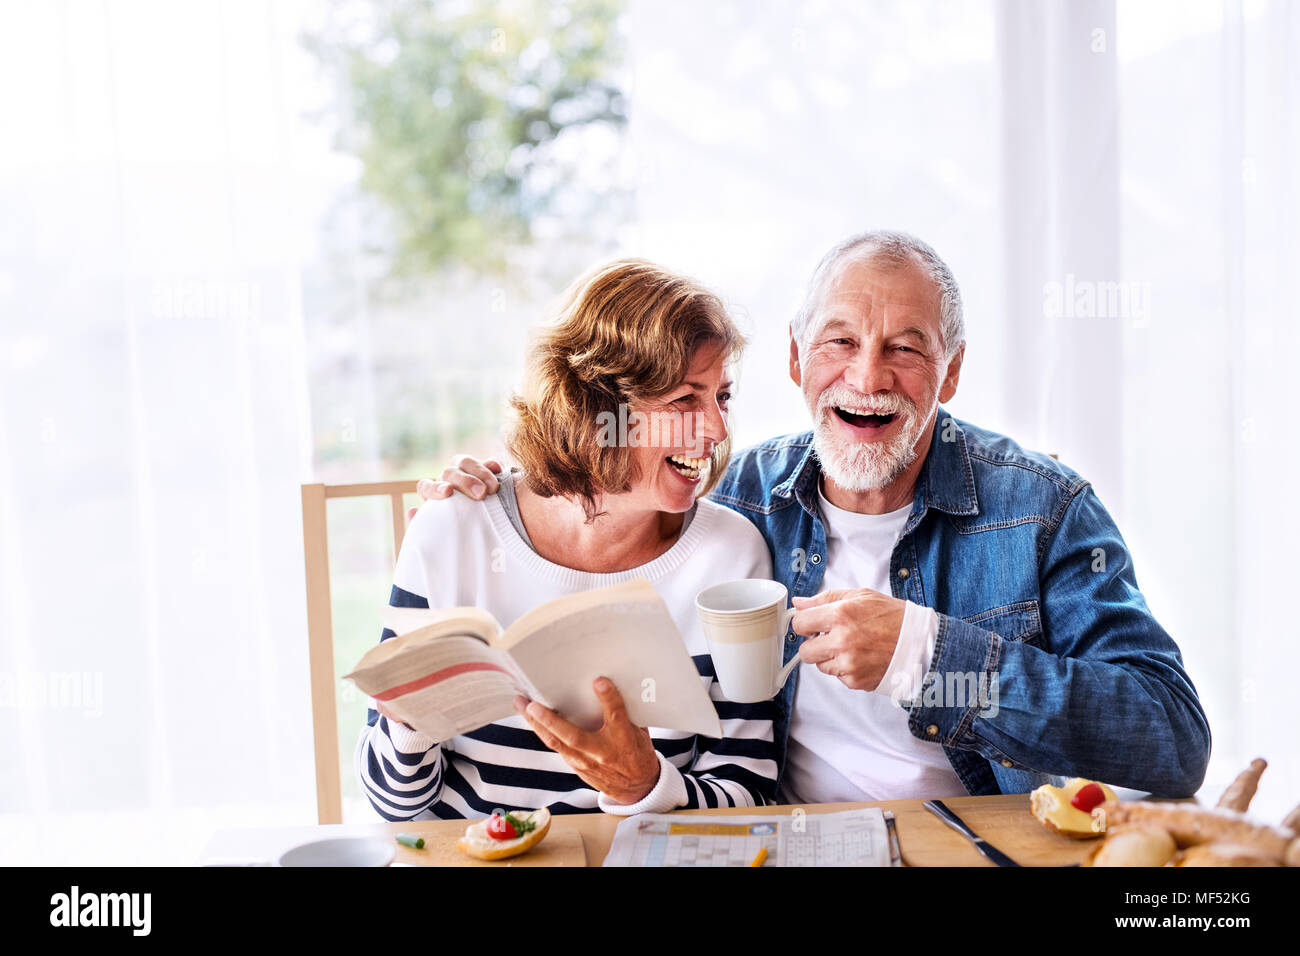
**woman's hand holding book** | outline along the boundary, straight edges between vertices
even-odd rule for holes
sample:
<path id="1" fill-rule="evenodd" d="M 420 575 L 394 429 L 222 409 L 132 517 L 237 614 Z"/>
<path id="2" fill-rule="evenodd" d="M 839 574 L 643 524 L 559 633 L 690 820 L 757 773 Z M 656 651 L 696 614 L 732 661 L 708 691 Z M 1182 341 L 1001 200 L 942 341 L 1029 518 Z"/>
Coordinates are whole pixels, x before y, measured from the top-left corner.
<path id="1" fill-rule="evenodd" d="M 620 804 L 629 805 L 639 802 L 653 790 L 660 777 L 660 764 L 648 731 L 631 722 L 622 698 L 612 682 L 602 677 L 592 683 L 602 707 L 605 720 L 598 731 L 586 731 L 540 704 L 520 696 L 515 699 L 515 706 L 546 746 L 561 756 L 584 782 Z"/>

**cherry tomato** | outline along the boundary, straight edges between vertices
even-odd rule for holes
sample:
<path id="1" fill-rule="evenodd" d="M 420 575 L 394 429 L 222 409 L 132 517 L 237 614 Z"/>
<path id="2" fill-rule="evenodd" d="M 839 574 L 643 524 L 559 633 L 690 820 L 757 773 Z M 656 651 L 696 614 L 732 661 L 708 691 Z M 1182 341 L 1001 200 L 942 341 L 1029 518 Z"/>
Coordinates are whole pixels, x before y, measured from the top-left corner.
<path id="1" fill-rule="evenodd" d="M 487 822 L 486 827 L 487 834 L 491 837 L 498 840 L 508 840 L 517 838 L 517 833 L 513 825 L 503 816 L 499 814 L 493 814 Z"/>
<path id="2" fill-rule="evenodd" d="M 1106 797 L 1101 787 L 1096 783 L 1089 783 L 1078 790 L 1071 800 L 1071 804 L 1084 813 L 1088 813 L 1095 807 L 1105 801 Z"/>

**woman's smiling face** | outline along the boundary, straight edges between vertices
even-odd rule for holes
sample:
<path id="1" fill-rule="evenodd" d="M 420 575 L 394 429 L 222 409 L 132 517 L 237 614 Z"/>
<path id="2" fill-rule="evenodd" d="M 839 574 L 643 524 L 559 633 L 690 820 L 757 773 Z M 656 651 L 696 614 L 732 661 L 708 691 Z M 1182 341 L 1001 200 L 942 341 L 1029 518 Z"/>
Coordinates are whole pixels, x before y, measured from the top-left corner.
<path id="1" fill-rule="evenodd" d="M 630 406 L 626 434 L 618 436 L 625 441 L 638 469 L 630 490 L 619 498 L 638 510 L 680 513 L 692 508 L 699 487 L 709 479 L 709 462 L 715 447 L 728 436 L 728 405 L 734 391 L 729 357 L 720 347 L 705 345 L 693 352 L 685 379 L 678 386 L 661 395 Z"/>
<path id="2" fill-rule="evenodd" d="M 738 358 L 745 342 L 718 296 L 689 278 L 635 258 L 602 265 L 572 283 L 549 327 L 535 340 L 524 387 L 510 399 L 516 422 L 506 445 L 541 497 L 560 496 L 581 503 L 588 522 L 606 510 L 679 514 L 691 509 L 696 497 L 720 478 L 701 467 L 727 437 L 727 403 L 730 397 L 730 362 Z M 725 458 L 725 443 L 716 453 Z"/>

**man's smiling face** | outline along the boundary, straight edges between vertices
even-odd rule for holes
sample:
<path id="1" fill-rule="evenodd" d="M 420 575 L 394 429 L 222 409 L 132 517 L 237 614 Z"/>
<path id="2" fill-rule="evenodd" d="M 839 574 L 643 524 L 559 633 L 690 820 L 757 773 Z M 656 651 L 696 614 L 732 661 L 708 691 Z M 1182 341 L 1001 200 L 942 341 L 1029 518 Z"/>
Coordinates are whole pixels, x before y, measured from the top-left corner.
<path id="1" fill-rule="evenodd" d="M 902 477 L 914 481 L 927 449 L 938 404 L 954 395 L 964 349 L 948 360 L 942 339 L 940 294 L 933 280 L 919 264 L 867 257 L 844 261 L 826 281 L 801 343 L 791 342 L 791 376 L 801 387 L 815 423 L 814 445 L 827 478 L 846 492 L 865 493 L 887 489 Z"/>

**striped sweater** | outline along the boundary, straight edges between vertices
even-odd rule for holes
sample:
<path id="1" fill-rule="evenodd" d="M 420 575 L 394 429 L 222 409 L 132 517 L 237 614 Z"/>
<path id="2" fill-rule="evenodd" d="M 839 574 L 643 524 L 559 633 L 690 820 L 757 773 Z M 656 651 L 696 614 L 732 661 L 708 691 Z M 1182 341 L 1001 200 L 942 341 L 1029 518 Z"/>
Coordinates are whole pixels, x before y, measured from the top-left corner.
<path id="1" fill-rule="evenodd" d="M 532 607 L 562 595 L 644 576 L 665 600 L 720 716 L 724 737 L 717 739 L 660 728 L 648 728 L 661 765 L 656 787 L 636 805 L 618 805 L 583 782 L 558 755 L 546 748 L 521 716 L 514 715 L 437 745 L 429 738 L 371 710 L 355 751 L 355 766 L 364 790 L 376 813 L 389 821 L 483 817 L 495 810 L 548 808 L 554 813 L 604 811 L 617 814 L 666 811 L 678 808 L 759 805 L 773 801 L 777 769 L 773 730 L 776 703 L 734 704 L 722 697 L 694 607 L 695 594 L 709 585 L 738 578 L 771 576 L 771 558 L 764 540 L 746 519 L 705 499 L 685 532 L 667 552 L 640 568 L 609 574 L 583 573 L 546 561 L 524 542 L 495 495 L 480 502 L 458 495 L 445 501 L 427 501 L 408 528 L 398 559 L 390 603 L 397 606 L 425 607 L 478 606 L 490 611 L 505 627 Z M 394 636 L 385 628 L 380 640 Z"/>

